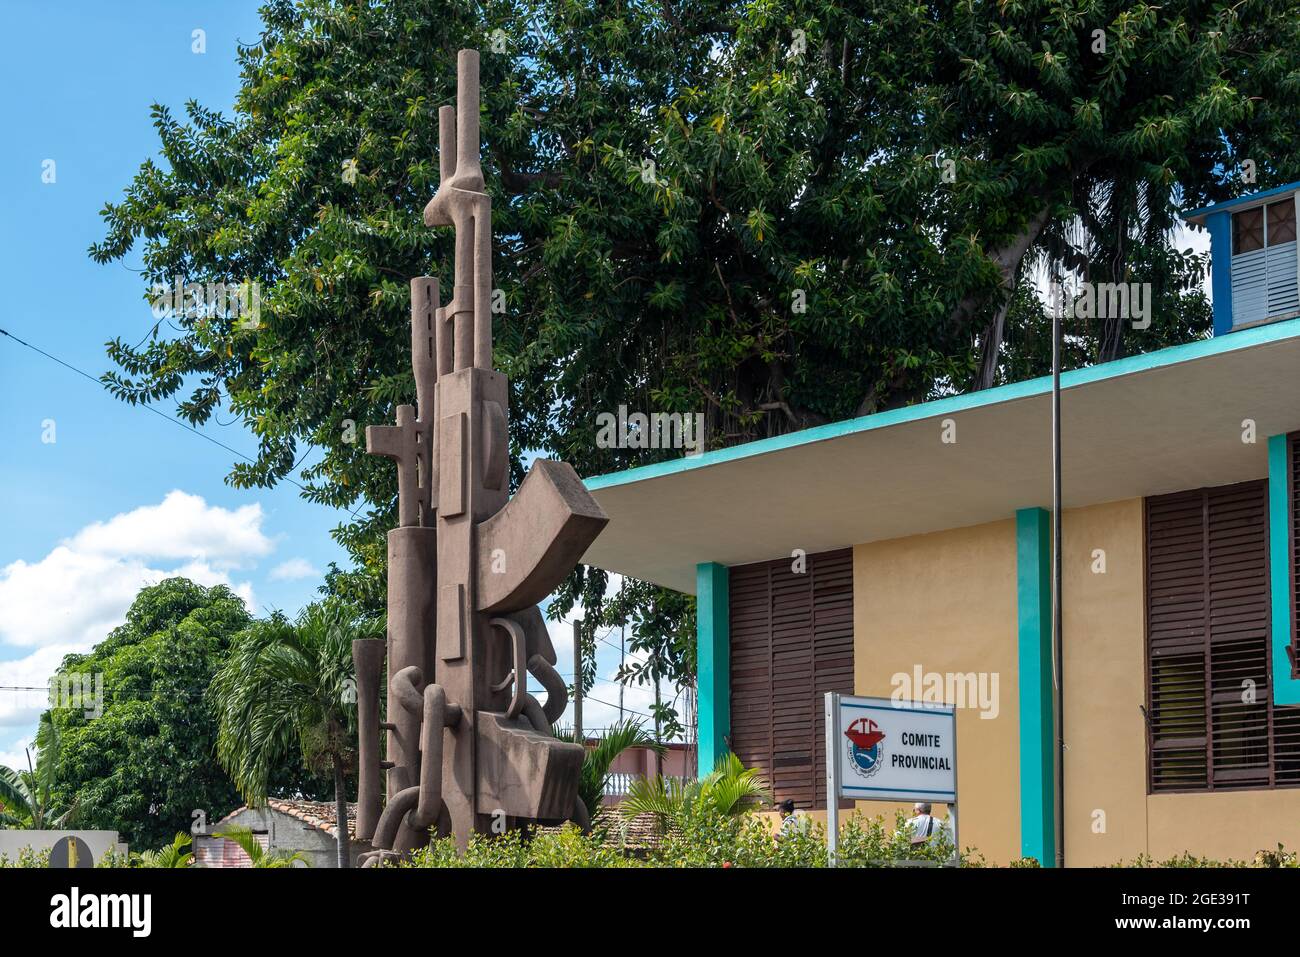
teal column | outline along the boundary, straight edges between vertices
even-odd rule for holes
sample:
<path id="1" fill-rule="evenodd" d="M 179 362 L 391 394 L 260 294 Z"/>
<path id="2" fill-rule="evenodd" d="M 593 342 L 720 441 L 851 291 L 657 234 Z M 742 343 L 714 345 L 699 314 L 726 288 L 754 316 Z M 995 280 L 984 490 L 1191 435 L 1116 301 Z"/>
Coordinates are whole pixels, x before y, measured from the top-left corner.
<path id="1" fill-rule="evenodd" d="M 1045 867 L 1055 866 L 1055 746 L 1052 680 L 1051 573 L 1051 513 L 1041 508 L 1028 508 L 1016 512 L 1019 700 L 1019 747 L 1022 856 L 1035 858 Z"/>
<path id="2" fill-rule="evenodd" d="M 1272 691 L 1274 705 L 1300 705 L 1300 679 L 1293 678 L 1292 664 L 1287 652 L 1293 641 L 1294 603 L 1292 579 L 1290 485 L 1287 435 L 1278 435 L 1269 437 L 1268 446 L 1269 473 L 1268 478 L 1270 564 Z"/>
<path id="3" fill-rule="evenodd" d="M 697 599 L 698 775 L 702 777 L 712 772 L 718 760 L 728 749 L 726 740 L 730 733 L 729 594 L 729 568 L 718 563 L 702 563 L 697 565 Z"/>

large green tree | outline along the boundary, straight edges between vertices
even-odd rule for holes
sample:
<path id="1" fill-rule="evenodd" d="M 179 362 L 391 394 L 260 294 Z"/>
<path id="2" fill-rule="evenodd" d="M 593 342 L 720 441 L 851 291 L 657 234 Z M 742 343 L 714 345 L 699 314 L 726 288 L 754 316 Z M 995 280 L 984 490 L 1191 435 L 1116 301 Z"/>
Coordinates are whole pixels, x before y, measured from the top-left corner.
<path id="1" fill-rule="evenodd" d="M 196 809 L 211 823 L 241 804 L 236 788 L 216 761 L 217 712 L 206 696 L 209 683 L 225 659 L 235 636 L 252 622 L 242 600 L 223 585 L 206 588 L 182 578 L 172 578 L 142 589 L 127 612 L 126 621 L 87 654 L 66 656 L 61 671 L 75 687 L 94 688 L 103 680 L 102 714 L 84 696 L 71 707 L 56 707 L 48 713 L 59 735 L 60 759 L 50 794 L 54 808 L 76 807 L 79 826 L 117 830 L 125 841 L 137 848 L 154 848 L 169 842 L 178 831 L 190 832 Z M 283 768 L 274 785 L 313 797 L 325 793 L 321 782 L 299 772 L 295 761 Z"/>
<path id="2" fill-rule="evenodd" d="M 436 187 L 437 107 L 452 102 L 457 47 L 483 50 L 485 170 L 494 199 L 495 279 L 507 306 L 496 327 L 496 365 L 510 376 L 515 482 L 524 450 L 546 450 L 592 475 L 678 453 L 598 448 L 596 414 L 618 409 L 705 412 L 710 446 L 732 444 L 1044 371 L 1046 316 L 1030 290 L 1031 267 L 1098 281 L 1152 282 L 1156 308 L 1152 329 L 1140 333 L 1115 320 L 1072 325 L 1071 361 L 1085 363 L 1205 334 L 1209 313 L 1196 287 L 1204 262 L 1172 244 L 1174 211 L 1243 191 L 1240 173 L 1250 159 L 1261 186 L 1296 175 L 1300 96 L 1300 22 L 1296 0 L 1195 0 L 1157 5 L 1133 0 L 781 0 L 484 0 L 480 3 L 275 1 L 263 7 L 264 34 L 238 53 L 242 90 L 229 117 L 191 103 L 183 120 L 155 107 L 162 162 L 146 161 L 121 200 L 104 206 L 107 235 L 91 252 L 104 263 L 137 254 L 147 283 L 260 280 L 265 290 L 257 329 L 216 318 L 176 318 L 112 341 L 109 386 L 127 402 L 176 400 L 182 416 L 201 423 L 227 404 L 261 440 L 256 463 L 235 463 L 228 479 L 239 486 L 269 485 L 300 470 L 312 499 L 360 511 L 336 532 L 358 565 L 330 576 L 331 589 L 378 608 L 382 600 L 383 531 L 394 523 L 395 477 L 387 462 L 362 454 L 359 426 L 391 421 L 395 404 L 414 399 L 407 357 L 407 279 L 433 273 L 450 289 L 451 235 L 423 228 L 419 212 Z M 605 574 L 580 570 L 557 598 L 561 610 L 581 599 L 594 626 L 631 613 L 634 642 L 656 659 L 655 673 L 690 681 L 689 601 L 632 585 L 627 609 L 602 607 Z"/>

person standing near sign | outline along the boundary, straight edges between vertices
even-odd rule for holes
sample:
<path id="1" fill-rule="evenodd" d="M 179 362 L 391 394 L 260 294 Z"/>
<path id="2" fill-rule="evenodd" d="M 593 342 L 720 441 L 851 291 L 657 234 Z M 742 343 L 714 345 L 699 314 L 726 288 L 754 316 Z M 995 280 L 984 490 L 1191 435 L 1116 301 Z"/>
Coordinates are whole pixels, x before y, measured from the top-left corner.
<path id="1" fill-rule="evenodd" d="M 778 804 L 778 808 L 781 818 L 781 824 L 776 838 L 780 840 L 795 833 L 804 831 L 807 824 L 807 818 L 796 810 L 793 799 L 786 799 Z"/>
<path id="2" fill-rule="evenodd" d="M 906 821 L 905 826 L 910 833 L 910 840 L 912 845 L 922 845 L 937 837 L 942 828 L 942 823 L 933 817 L 931 803 L 919 802 L 913 805 L 914 816 Z"/>

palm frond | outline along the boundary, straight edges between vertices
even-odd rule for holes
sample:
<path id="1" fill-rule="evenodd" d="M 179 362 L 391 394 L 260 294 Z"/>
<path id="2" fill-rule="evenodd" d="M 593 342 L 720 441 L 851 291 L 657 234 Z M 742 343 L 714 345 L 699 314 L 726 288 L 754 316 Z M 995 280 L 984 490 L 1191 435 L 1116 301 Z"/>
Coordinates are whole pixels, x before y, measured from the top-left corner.
<path id="1" fill-rule="evenodd" d="M 627 819 L 632 819 L 643 814 L 652 814 L 663 823 L 677 813 L 681 806 L 680 796 L 674 793 L 673 785 L 667 785 L 661 776 L 652 778 L 640 778 L 633 781 L 627 793 L 619 805 L 619 812 Z"/>
<path id="2" fill-rule="evenodd" d="M 610 768 L 619 755 L 632 747 L 646 747 L 660 754 L 666 750 L 663 745 L 656 743 L 639 721 L 628 719 L 611 725 L 593 747 L 586 750 L 582 767 L 579 788 L 579 795 L 593 820 L 599 810 L 611 775 Z M 585 745 L 586 741 L 579 741 L 571 728 L 556 730 L 556 738 Z"/>
<path id="3" fill-rule="evenodd" d="M 192 841 L 191 836 L 178 831 L 172 843 L 159 849 L 142 852 L 137 858 L 138 865 L 147 868 L 186 868 L 192 865 L 193 855 L 188 849 Z"/>
<path id="4" fill-rule="evenodd" d="M 30 812 L 31 808 L 31 796 L 22 775 L 18 772 L 6 766 L 0 766 L 0 805 L 7 811 L 11 812 L 15 810 Z"/>
<path id="5" fill-rule="evenodd" d="M 214 836 L 232 841 L 240 847 L 249 858 L 253 866 L 257 867 L 265 852 L 263 848 L 249 828 L 242 826 L 232 825 L 222 831 L 214 832 Z"/>

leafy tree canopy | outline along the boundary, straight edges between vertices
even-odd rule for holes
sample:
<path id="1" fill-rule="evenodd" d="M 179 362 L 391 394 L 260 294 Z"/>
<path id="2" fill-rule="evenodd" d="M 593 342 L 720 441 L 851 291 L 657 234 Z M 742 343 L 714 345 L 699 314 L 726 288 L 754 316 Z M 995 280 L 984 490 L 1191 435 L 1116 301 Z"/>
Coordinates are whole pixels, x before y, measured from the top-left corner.
<path id="1" fill-rule="evenodd" d="M 1297 176 L 1300 108 L 1300 22 L 1296 0 L 1186 0 L 1158 5 L 1134 0 L 857 0 L 624 0 L 485 0 L 463 3 L 271 0 L 260 40 L 237 51 L 243 81 L 233 116 L 190 103 L 183 120 L 155 106 L 162 162 L 146 161 L 121 199 L 103 207 L 106 235 L 90 252 L 103 263 L 138 254 L 147 283 L 260 281 L 263 309 L 256 329 L 221 317 L 178 317 L 112 341 L 109 386 L 127 402 L 171 400 L 196 424 L 228 404 L 261 442 L 256 463 L 234 463 L 228 480 L 241 487 L 269 485 L 293 474 L 311 449 L 319 453 L 301 473 L 313 500 L 362 511 L 336 531 L 358 568 L 332 574 L 329 588 L 376 608 L 382 603 L 383 531 L 395 522 L 395 471 L 356 442 L 361 425 L 392 421 L 394 405 L 415 398 L 408 362 L 408 278 L 431 273 L 450 289 L 451 231 L 424 229 L 419 212 L 437 185 L 437 108 L 453 102 L 456 48 L 483 50 L 485 170 L 494 199 L 495 279 L 507 305 L 495 332 L 497 366 L 510 376 L 515 482 L 524 450 L 546 450 L 591 476 L 679 453 L 598 448 L 596 414 L 618 410 L 705 412 L 709 445 L 727 445 L 1044 371 L 1044 311 L 1027 291 L 1033 266 L 1095 280 L 1153 283 L 1153 328 L 1141 333 L 1116 320 L 1075 323 L 1069 357 L 1078 364 L 1204 335 L 1209 313 L 1196 287 L 1205 263 L 1171 242 L 1175 211 Z M 689 601 L 634 588 L 634 638 L 660 658 L 657 671 L 689 677 Z M 561 610 L 582 598 L 593 624 L 611 620 L 600 600 L 606 575 L 578 572 L 558 599 Z M 1255 187 L 1240 183 L 1246 159 L 1258 170 Z"/>

